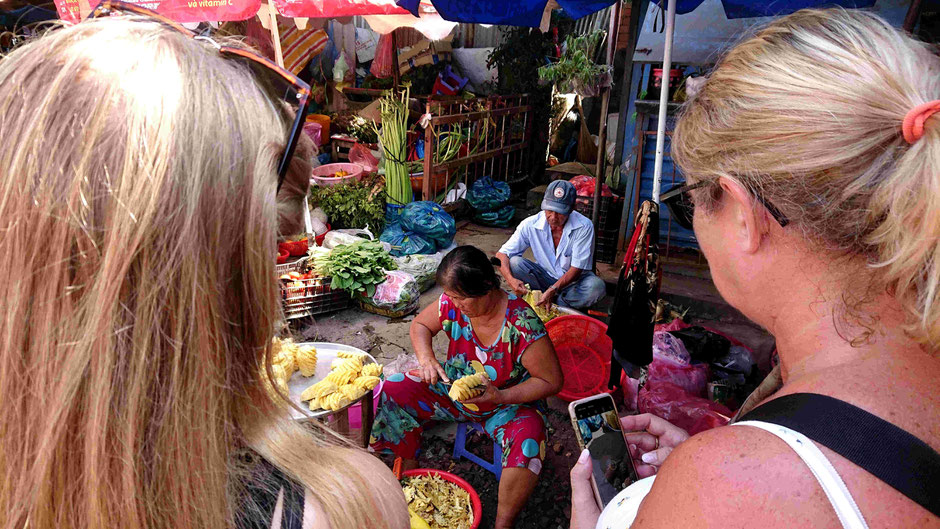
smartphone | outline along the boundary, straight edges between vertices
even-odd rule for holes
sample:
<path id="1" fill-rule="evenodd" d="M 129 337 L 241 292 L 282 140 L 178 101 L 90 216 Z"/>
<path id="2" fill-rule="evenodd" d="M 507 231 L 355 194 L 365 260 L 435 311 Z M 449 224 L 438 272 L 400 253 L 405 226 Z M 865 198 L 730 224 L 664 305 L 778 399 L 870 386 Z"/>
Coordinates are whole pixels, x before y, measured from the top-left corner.
<path id="1" fill-rule="evenodd" d="M 619 419 L 613 398 L 608 394 L 599 394 L 569 403 L 569 412 L 576 437 L 581 448 L 590 451 L 592 470 L 592 486 L 598 506 L 602 509 L 623 489 L 639 479 L 637 475 Z"/>

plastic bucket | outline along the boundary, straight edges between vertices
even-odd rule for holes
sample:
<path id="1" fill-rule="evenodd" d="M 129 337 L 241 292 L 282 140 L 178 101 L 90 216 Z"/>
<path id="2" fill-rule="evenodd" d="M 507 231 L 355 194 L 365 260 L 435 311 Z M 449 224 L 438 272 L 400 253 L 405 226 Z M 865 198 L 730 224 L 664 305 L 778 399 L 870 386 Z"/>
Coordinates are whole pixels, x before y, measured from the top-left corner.
<path id="1" fill-rule="evenodd" d="M 351 428 L 360 429 L 362 426 L 362 411 L 361 409 L 362 403 L 361 401 L 348 408 L 349 425 Z M 384 383 L 383 379 L 373 390 L 373 418 L 377 412 L 380 397 Z"/>
<path id="2" fill-rule="evenodd" d="M 432 469 L 414 469 L 402 473 L 402 477 L 417 476 L 424 476 L 433 474 L 437 474 L 444 480 L 455 484 L 468 492 L 471 502 L 471 509 L 473 513 L 473 521 L 471 525 L 471 529 L 478 529 L 482 519 L 482 504 L 479 496 L 471 485 L 465 480 L 454 474 L 445 471 Z"/>

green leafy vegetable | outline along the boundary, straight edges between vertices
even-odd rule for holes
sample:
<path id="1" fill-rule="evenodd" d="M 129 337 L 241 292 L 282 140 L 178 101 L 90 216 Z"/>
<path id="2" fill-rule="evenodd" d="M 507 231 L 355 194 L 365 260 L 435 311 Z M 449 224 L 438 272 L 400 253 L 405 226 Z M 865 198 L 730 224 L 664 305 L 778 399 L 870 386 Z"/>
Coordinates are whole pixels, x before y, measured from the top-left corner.
<path id="1" fill-rule="evenodd" d="M 376 233 L 380 233 L 384 226 L 385 206 L 384 194 L 380 185 L 373 185 L 363 182 L 359 182 L 338 186 L 327 187 L 323 186 L 310 186 L 310 202 L 315 206 L 321 207 L 328 217 L 332 228 L 337 229 L 344 228 L 363 229 L 367 228 Z"/>
<path id="2" fill-rule="evenodd" d="M 318 273 L 332 278 L 331 288 L 345 290 L 352 295 L 364 291 L 369 298 L 374 295 L 376 286 L 386 280 L 386 270 L 397 270 L 397 264 L 378 241 L 362 241 L 349 245 L 336 246 L 329 254 L 318 254 L 314 256 L 314 267 Z"/>

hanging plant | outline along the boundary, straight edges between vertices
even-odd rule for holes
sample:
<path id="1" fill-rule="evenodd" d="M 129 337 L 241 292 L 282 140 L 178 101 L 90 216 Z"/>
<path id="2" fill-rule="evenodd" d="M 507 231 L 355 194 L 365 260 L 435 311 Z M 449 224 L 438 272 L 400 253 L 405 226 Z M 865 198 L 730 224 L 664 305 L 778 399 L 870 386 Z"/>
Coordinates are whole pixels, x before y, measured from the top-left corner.
<path id="1" fill-rule="evenodd" d="M 606 32 L 602 30 L 596 30 L 588 34 L 579 36 L 569 35 L 565 40 L 565 49 L 560 59 L 553 63 L 539 68 L 538 73 L 541 81 L 555 83 L 558 90 L 563 93 L 575 93 L 582 97 L 591 97 L 599 94 L 602 89 L 610 86 L 612 79 L 610 66 L 595 63 L 593 59 L 606 36 Z"/>

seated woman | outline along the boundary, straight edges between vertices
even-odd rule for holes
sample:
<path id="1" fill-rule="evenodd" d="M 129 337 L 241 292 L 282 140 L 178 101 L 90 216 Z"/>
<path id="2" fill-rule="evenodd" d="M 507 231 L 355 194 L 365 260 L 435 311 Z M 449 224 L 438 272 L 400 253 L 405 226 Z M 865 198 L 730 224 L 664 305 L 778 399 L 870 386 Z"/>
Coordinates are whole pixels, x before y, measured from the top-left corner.
<path id="1" fill-rule="evenodd" d="M 4 527 L 199 529 L 266 528 L 407 528 L 408 516 L 402 489 L 382 462 L 312 423 L 305 427 L 291 420 L 285 399 L 269 397 L 272 338 L 282 316 L 275 274 L 278 164 L 289 156 L 290 115 L 284 114 L 281 94 L 264 88 L 259 70 L 151 14 L 147 16 L 106 16 L 47 33 L 0 59 L 0 315 L 0 433 L 0 510 Z M 120 10 L 114 1 L 104 15 Z"/>
<path id="2" fill-rule="evenodd" d="M 533 403 L 561 391 L 563 378 L 552 344 L 541 321 L 525 301 L 500 289 L 499 281 L 487 256 L 473 246 L 459 246 L 444 257 L 437 271 L 437 282 L 445 289 L 438 302 L 428 306 L 413 321 L 409 332 L 421 368 L 407 375 L 393 375 L 385 382 L 373 430 L 373 447 L 388 450 L 404 459 L 403 468 L 415 468 L 422 429 L 430 421 L 470 421 L 482 423 L 487 434 L 501 444 L 503 470 L 499 486 L 499 501 L 495 528 L 510 528 L 534 488 L 545 455 L 546 431 L 544 419 Z M 461 402 L 452 401 L 448 396 L 449 384 L 460 377 L 485 372 L 487 380 L 485 392 L 479 397 Z M 446 363 L 442 367 L 432 350 L 432 338 L 443 330 L 450 339 Z"/>
<path id="3" fill-rule="evenodd" d="M 940 60 L 933 50 L 864 10 L 803 10 L 773 22 L 731 50 L 684 109 L 673 137 L 673 154 L 688 183 L 674 194 L 675 219 L 692 224 L 721 296 L 776 337 L 783 384 L 752 396 L 758 404 L 732 425 L 703 432 L 686 440 L 683 432 L 654 416 L 624 418 L 625 430 L 646 429 L 630 440 L 643 455 L 638 471 L 648 475 L 671 448 L 637 514 L 633 528 L 713 527 L 846 527 L 939 528 L 940 412 L 940 222 Z M 600 512 L 591 494 L 589 464 L 583 458 L 572 471 L 572 529 L 595 528 Z M 605 507 L 603 527 L 629 527 L 616 499 Z"/>

